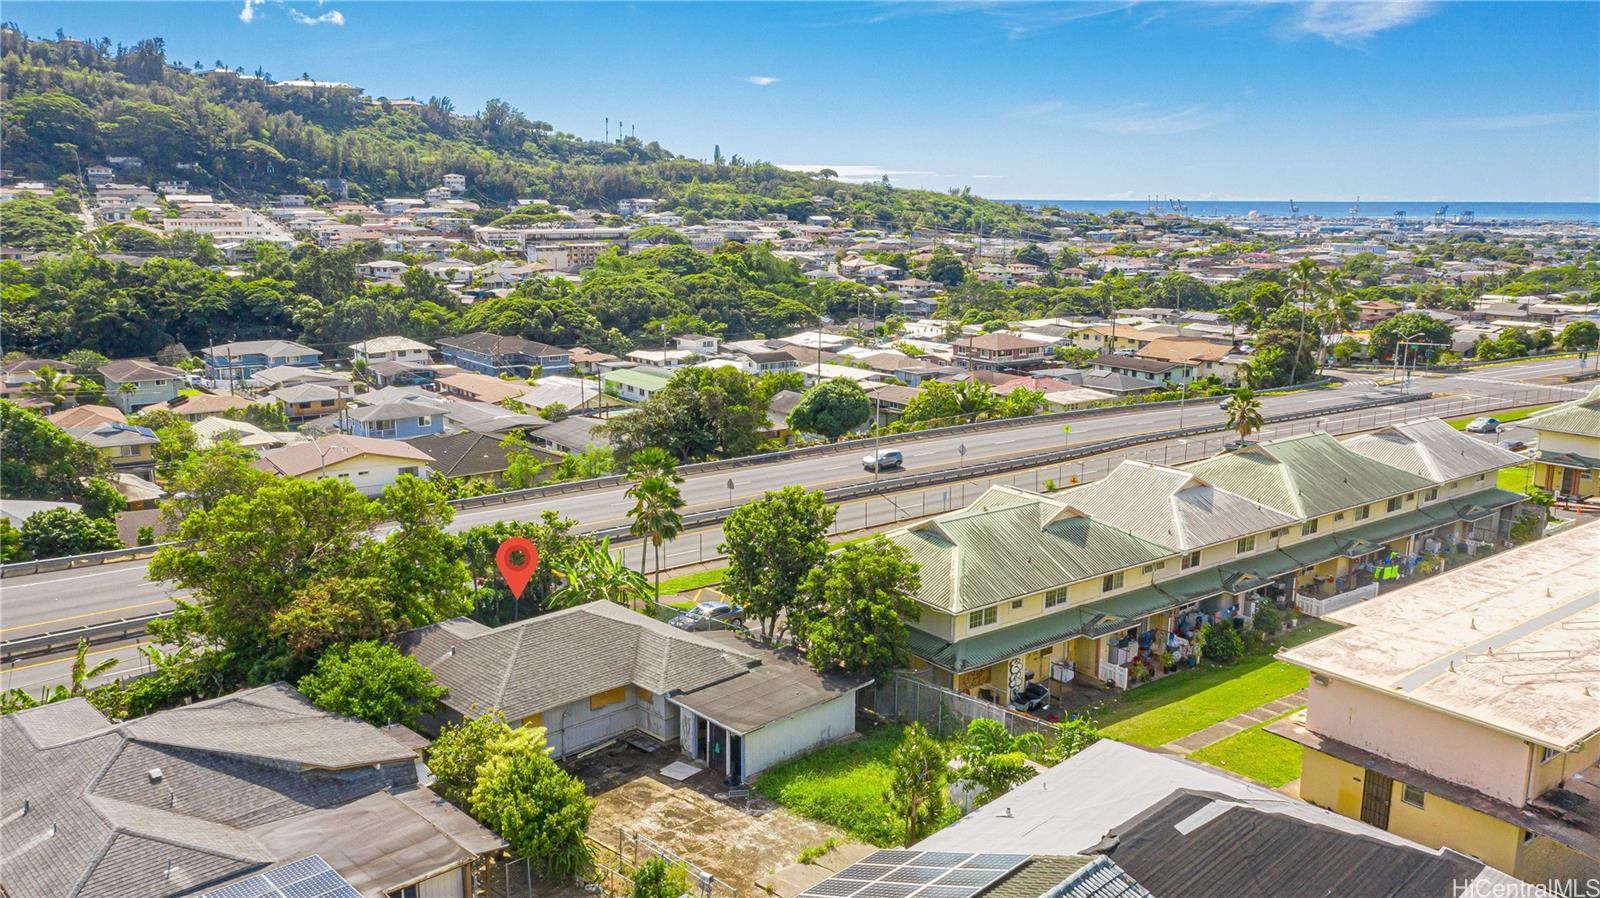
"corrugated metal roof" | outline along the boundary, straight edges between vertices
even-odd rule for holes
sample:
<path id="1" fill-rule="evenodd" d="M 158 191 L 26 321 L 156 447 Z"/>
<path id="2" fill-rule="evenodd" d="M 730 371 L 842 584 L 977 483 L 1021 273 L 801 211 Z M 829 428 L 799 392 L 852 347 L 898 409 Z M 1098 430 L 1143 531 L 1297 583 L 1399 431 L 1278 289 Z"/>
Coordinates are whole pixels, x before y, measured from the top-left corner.
<path id="1" fill-rule="evenodd" d="M 1192 472 L 1141 461 L 1125 461 L 1102 480 L 1068 490 L 1064 495 L 1065 501 L 1103 523 L 1111 524 L 1150 541 L 1185 551 L 1215 545 L 1297 522 L 1294 516 L 1216 486 Z"/>
<path id="2" fill-rule="evenodd" d="M 961 612 L 1175 555 L 1172 549 L 1141 538 L 1113 526 L 1095 521 L 1063 502 L 1003 487 L 993 487 L 968 509 L 938 517 L 890 535 L 922 566 L 923 584 L 920 601 L 949 612 Z"/>
<path id="3" fill-rule="evenodd" d="M 1452 427 L 1438 418 L 1397 424 L 1343 441 L 1345 447 L 1364 456 L 1429 479 L 1435 483 L 1442 483 L 1523 463 L 1525 459 L 1490 442 L 1477 439 Z"/>
<path id="4" fill-rule="evenodd" d="M 1264 443 L 1195 463 L 1188 470 L 1220 487 L 1301 518 L 1311 518 L 1432 486 L 1432 481 L 1352 451 L 1326 433 L 1317 432 Z"/>
<path id="5" fill-rule="evenodd" d="M 1521 423 L 1537 431 L 1550 431 L 1590 437 L 1600 437 L 1600 386 L 1596 386 L 1584 398 L 1558 406 L 1530 416 Z"/>

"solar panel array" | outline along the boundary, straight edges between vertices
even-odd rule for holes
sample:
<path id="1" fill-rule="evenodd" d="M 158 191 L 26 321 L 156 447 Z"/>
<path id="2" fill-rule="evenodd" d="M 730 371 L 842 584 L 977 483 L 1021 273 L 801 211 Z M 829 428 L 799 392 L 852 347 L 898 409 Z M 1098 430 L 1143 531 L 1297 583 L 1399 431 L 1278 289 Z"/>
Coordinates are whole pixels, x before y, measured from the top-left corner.
<path id="1" fill-rule="evenodd" d="M 797 898 L 974 898 L 1029 859 L 1028 854 L 976 854 L 957 852 L 898 850 L 880 850 L 806 890 Z"/>
<path id="2" fill-rule="evenodd" d="M 362 898 L 359 892 L 317 855 L 312 855 L 295 862 L 257 874 L 203 894 L 200 898 Z"/>

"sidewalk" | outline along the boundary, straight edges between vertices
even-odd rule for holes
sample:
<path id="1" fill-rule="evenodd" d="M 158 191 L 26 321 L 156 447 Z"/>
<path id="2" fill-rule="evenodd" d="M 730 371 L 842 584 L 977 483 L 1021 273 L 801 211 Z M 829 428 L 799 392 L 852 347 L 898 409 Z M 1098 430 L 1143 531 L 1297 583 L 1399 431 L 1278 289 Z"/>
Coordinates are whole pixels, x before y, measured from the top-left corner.
<path id="1" fill-rule="evenodd" d="M 1236 734 L 1251 727 L 1273 719 L 1305 704 L 1307 700 L 1306 690 L 1301 690 L 1241 713 L 1189 735 L 1161 746 L 1163 751 L 1185 756 Z"/>

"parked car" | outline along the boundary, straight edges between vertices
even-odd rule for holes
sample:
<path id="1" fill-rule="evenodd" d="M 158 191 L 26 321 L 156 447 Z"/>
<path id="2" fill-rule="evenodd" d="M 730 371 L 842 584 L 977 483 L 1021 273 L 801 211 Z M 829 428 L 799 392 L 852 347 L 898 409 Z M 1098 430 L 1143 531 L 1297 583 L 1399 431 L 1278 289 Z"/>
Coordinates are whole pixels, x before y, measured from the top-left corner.
<path id="1" fill-rule="evenodd" d="M 1500 441 L 1499 446 L 1504 449 L 1514 452 L 1519 452 L 1526 449 L 1527 445 L 1523 440 L 1517 439 L 1507 439 Z"/>
<path id="2" fill-rule="evenodd" d="M 1473 419 L 1466 427 L 1466 432 L 1477 433 L 1485 433 L 1492 434 L 1498 432 L 1502 422 L 1495 418 L 1486 416 Z"/>
<path id="3" fill-rule="evenodd" d="M 903 456 L 900 450 L 881 450 L 863 457 L 862 462 L 864 468 L 869 471 L 882 471 L 901 467 L 903 463 Z"/>
<path id="4" fill-rule="evenodd" d="M 669 622 L 671 626 L 693 632 L 713 629 L 720 625 L 742 628 L 744 623 L 742 606 L 721 601 L 703 601 L 673 617 Z"/>

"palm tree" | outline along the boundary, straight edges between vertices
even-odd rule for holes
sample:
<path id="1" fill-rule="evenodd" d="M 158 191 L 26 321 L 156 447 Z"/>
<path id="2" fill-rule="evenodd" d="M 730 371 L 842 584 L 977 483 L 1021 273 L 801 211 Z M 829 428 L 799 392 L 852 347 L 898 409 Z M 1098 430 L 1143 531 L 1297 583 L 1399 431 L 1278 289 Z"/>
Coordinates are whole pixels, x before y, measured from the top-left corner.
<path id="1" fill-rule="evenodd" d="M 72 385 L 70 378 L 64 374 L 59 374 L 50 366 L 42 366 L 34 372 L 34 380 L 23 387 L 24 395 L 39 399 L 48 404 L 52 410 L 60 408 L 65 404 L 68 393 Z"/>
<path id="2" fill-rule="evenodd" d="M 683 484 L 684 478 L 676 471 L 677 459 L 667 450 L 654 446 L 650 446 L 641 449 L 633 454 L 628 461 L 627 469 L 630 476 L 640 481 L 653 476 L 664 477 L 673 484 Z"/>
<path id="3" fill-rule="evenodd" d="M 677 487 L 665 476 L 659 474 L 645 477 L 627 490 L 625 495 L 636 501 L 630 513 L 632 520 L 629 531 L 632 535 L 649 541 L 654 550 L 655 603 L 659 605 L 660 593 L 661 553 L 664 542 L 676 537 L 683 530 L 683 518 L 680 511 L 685 504 Z M 644 567 L 644 557 L 641 551 L 641 575 Z"/>
<path id="4" fill-rule="evenodd" d="M 587 539 L 575 543 L 565 564 L 555 569 L 566 582 L 550 596 L 549 606 L 552 610 L 574 606 L 595 600 L 606 600 L 632 608 L 637 603 L 648 603 L 650 586 L 642 574 L 626 566 L 619 557 L 610 552 L 609 537 L 598 542 Z"/>
<path id="5" fill-rule="evenodd" d="M 1235 391 L 1226 411 L 1228 427 L 1237 432 L 1241 441 L 1248 439 L 1251 434 L 1260 430 L 1265 424 L 1260 401 L 1248 387 L 1242 387 Z"/>
<path id="6" fill-rule="evenodd" d="M 1298 378 L 1298 364 L 1303 352 L 1303 344 L 1305 336 L 1307 308 L 1312 302 L 1319 289 L 1318 270 L 1315 262 L 1309 258 L 1302 258 L 1288 270 L 1288 282 L 1291 289 L 1300 295 L 1297 301 L 1300 314 L 1295 355 L 1291 363 L 1291 371 L 1290 384 L 1296 383 Z"/>
<path id="7" fill-rule="evenodd" d="M 87 682 L 102 675 L 118 665 L 119 659 L 114 657 L 106 659 L 90 667 L 88 661 L 89 643 L 81 638 L 77 645 L 76 652 L 71 670 L 71 686 L 69 692 L 70 696 L 84 696 L 87 692 Z"/>

